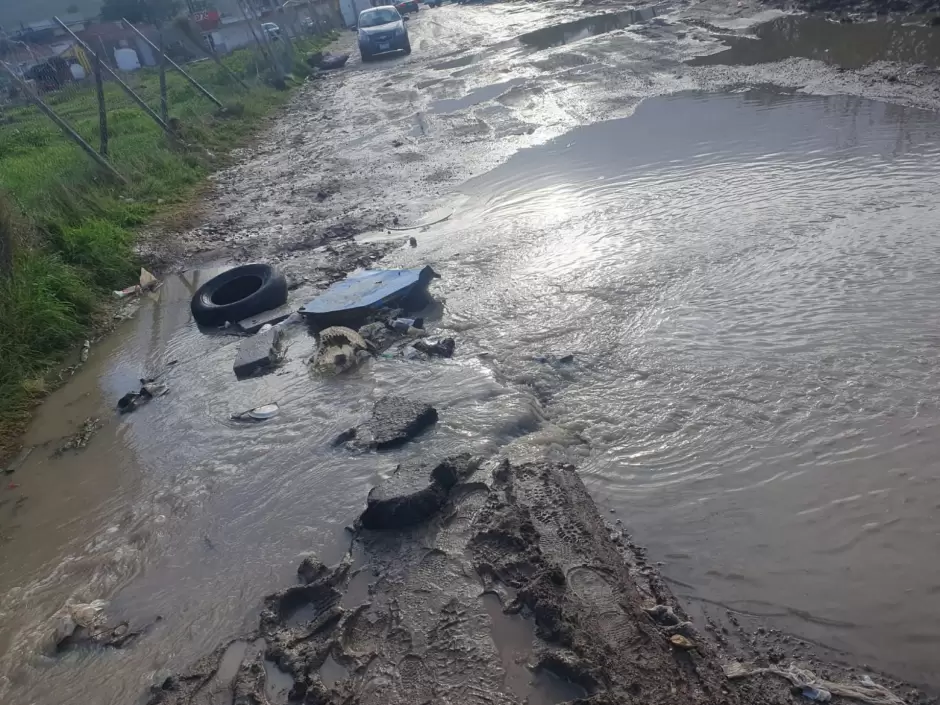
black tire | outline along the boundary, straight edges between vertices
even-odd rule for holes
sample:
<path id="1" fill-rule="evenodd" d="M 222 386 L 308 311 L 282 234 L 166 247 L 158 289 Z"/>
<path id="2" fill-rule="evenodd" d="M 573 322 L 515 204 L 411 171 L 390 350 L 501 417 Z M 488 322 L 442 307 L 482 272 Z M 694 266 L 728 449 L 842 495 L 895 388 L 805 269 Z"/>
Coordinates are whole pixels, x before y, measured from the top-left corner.
<path id="1" fill-rule="evenodd" d="M 227 321 L 236 322 L 282 305 L 286 303 L 288 290 L 285 277 L 268 264 L 250 264 L 236 267 L 221 274 L 207 282 L 198 289 L 191 301 L 192 316 L 199 325 L 212 327 L 222 325 Z"/>
<path id="2" fill-rule="evenodd" d="M 410 40 L 407 40 L 403 47 L 403 51 L 404 55 L 410 55 L 412 50 L 410 43 Z"/>

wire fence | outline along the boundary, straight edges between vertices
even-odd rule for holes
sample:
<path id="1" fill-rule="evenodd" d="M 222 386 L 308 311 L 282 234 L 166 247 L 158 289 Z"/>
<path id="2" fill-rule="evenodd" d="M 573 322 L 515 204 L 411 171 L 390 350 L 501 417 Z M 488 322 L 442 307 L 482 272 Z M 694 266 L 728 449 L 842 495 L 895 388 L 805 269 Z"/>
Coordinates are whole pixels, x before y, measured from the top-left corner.
<path id="1" fill-rule="evenodd" d="M 63 167 L 82 154 L 117 181 L 128 182 L 126 170 L 134 167 L 135 155 L 147 150 L 179 148 L 180 144 L 217 147 L 225 140 L 208 132 L 225 115 L 237 117 L 257 104 L 260 92 L 284 89 L 289 82 L 304 79 L 310 72 L 306 53 L 324 44 L 323 38 L 343 25 L 339 12 L 281 12 L 264 19 L 242 5 L 241 47 L 217 47 L 191 20 L 183 19 L 160 30 L 122 22 L 123 36 L 133 39 L 134 50 L 125 39 L 111 46 L 102 38 L 81 37 L 60 21 L 69 49 L 47 56 L 49 49 L 0 35 L 0 181 L 18 200 L 19 170 Z M 29 163 L 36 158 L 46 164 Z"/>

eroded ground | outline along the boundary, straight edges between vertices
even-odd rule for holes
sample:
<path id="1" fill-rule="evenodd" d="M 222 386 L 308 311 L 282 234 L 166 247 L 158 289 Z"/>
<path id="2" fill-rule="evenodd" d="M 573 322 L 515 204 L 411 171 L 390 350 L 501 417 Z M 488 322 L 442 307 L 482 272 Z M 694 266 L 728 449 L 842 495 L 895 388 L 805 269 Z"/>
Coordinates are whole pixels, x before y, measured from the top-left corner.
<path id="1" fill-rule="evenodd" d="M 578 697 L 664 699 L 662 685 L 636 675 L 577 634 L 542 634 L 537 593 L 517 615 L 502 611 L 537 581 L 480 558 L 473 539 L 505 508 L 536 514 L 544 497 L 510 494 L 490 473 L 506 457 L 521 467 L 519 489 L 533 488 L 551 463 L 574 463 L 601 512 L 614 511 L 651 552 L 646 566 L 628 554 L 624 565 L 570 471 L 552 470 L 591 536 L 587 546 L 556 541 L 555 519 L 533 519 L 554 586 L 578 612 L 607 599 L 612 627 L 638 638 L 688 702 L 722 698 L 714 662 L 673 650 L 662 627 L 636 610 L 671 595 L 604 579 L 636 566 L 670 581 L 700 632 L 709 631 L 727 655 L 785 664 L 817 654 L 936 689 L 936 536 L 922 529 L 938 503 L 936 286 L 937 82 L 926 28 L 821 26 L 750 3 L 634 6 L 539 3 L 423 9 L 410 23 L 414 53 L 363 66 L 358 61 L 305 87 L 237 166 L 217 175 L 196 228 L 152 240 L 148 255 L 169 265 L 165 284 L 115 336 L 94 345 L 88 364 L 46 403 L 25 442 L 34 448 L 0 501 L 1 699 L 12 702 L 133 703 L 236 636 L 251 636 L 221 656 L 225 683 L 277 642 L 277 629 L 303 630 L 319 606 L 291 619 L 257 622 L 264 597 L 295 582 L 295 566 L 311 551 L 327 565 L 341 564 L 369 489 L 403 463 L 469 452 L 491 463 L 432 525 L 382 539 L 357 532 L 350 565 L 335 574 L 341 610 L 298 665 L 266 670 L 266 698 L 284 702 L 301 670 L 317 666 L 323 688 L 362 697 L 429 697 L 425 649 L 372 641 L 347 648 L 335 629 L 370 614 L 383 637 L 396 598 L 415 639 L 453 634 L 452 664 L 466 664 L 494 698 L 555 702 Z M 458 341 L 452 360 L 377 359 L 341 378 L 318 375 L 306 364 L 317 345 L 308 334 L 292 336 L 283 368 L 268 376 L 237 383 L 230 369 L 238 338 L 200 333 L 190 322 L 188 298 L 219 264 L 250 259 L 278 262 L 290 275 L 296 305 L 358 265 L 435 266 L 429 327 Z M 433 430 L 393 453 L 357 453 L 330 445 L 390 393 L 433 404 L 441 416 Z M 48 647 L 63 604 L 102 599 L 110 622 L 149 628 L 127 648 L 56 651 Z M 397 552 L 452 579 L 429 586 L 428 599 L 456 589 L 455 612 L 444 601 L 425 616 L 410 596 L 414 581 L 382 557 Z M 114 402 L 146 376 L 167 382 L 170 393 L 125 418 L 114 414 Z M 247 428 L 230 416 L 274 400 L 281 406 L 276 420 Z M 559 643 L 591 663 L 528 670 Z M 100 429 L 83 449 L 55 452 L 94 418 Z M 778 678 L 766 675 L 769 692 L 744 692 L 746 702 L 790 696 Z M 242 674 L 245 698 L 261 686 L 258 669 Z M 467 696 L 457 675 L 439 686 Z M 859 680 L 848 668 L 829 671 L 833 678 Z"/>

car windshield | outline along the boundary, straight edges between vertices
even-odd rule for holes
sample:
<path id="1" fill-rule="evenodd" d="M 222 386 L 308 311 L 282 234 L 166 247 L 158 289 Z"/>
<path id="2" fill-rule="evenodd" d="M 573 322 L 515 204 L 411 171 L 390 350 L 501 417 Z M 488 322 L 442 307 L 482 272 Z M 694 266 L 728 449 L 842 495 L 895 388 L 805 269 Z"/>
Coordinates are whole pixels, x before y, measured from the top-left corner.
<path id="1" fill-rule="evenodd" d="M 384 7 L 364 12 L 360 15 L 359 24 L 360 27 L 374 27 L 399 21 L 400 16 L 396 9 L 392 7 Z"/>

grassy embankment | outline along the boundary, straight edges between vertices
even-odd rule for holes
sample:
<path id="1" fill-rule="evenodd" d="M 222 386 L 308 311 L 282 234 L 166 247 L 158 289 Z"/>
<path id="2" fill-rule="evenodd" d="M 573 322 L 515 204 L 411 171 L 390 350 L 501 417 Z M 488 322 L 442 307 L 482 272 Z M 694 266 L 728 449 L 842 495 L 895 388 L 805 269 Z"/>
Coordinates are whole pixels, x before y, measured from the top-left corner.
<path id="1" fill-rule="evenodd" d="M 13 448 L 18 434 L 28 420 L 30 405 L 48 389 L 48 374 L 93 326 L 108 293 L 136 282 L 138 265 L 133 252 L 135 230 L 164 209 L 185 202 L 210 171 L 219 167 L 227 152 L 250 139 L 263 117 L 287 100 L 290 91 L 278 91 L 258 80 L 253 53 L 246 50 L 227 57 L 225 63 L 248 82 L 252 92 L 246 93 L 215 64 L 207 60 L 186 68 L 228 108 L 222 113 L 175 72 L 168 75 L 169 115 L 179 120 L 183 141 L 203 149 L 174 148 L 157 125 L 127 98 L 115 83 L 106 84 L 111 161 L 132 184 L 121 187 L 108 180 L 86 155 L 33 106 L 0 109 L 0 459 Z M 72 86 L 44 97 L 91 145 L 98 145 L 98 108 L 93 85 L 79 88 Z M 159 111 L 159 84 L 156 70 L 144 70 L 128 79 L 152 108 Z M 297 42 L 293 85 L 306 73 L 303 54 L 326 46 L 332 36 Z"/>

